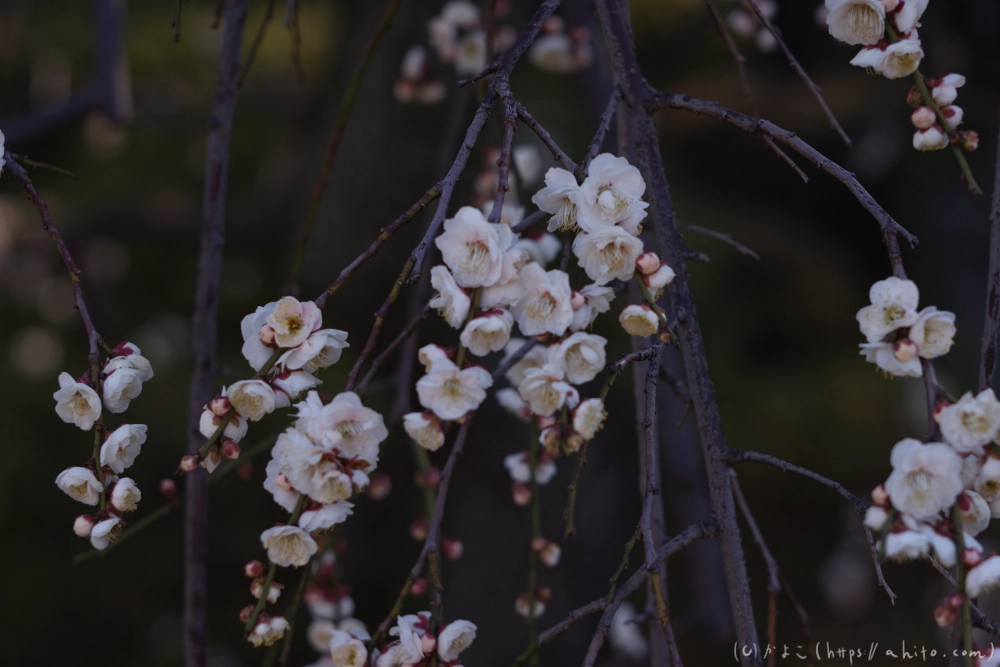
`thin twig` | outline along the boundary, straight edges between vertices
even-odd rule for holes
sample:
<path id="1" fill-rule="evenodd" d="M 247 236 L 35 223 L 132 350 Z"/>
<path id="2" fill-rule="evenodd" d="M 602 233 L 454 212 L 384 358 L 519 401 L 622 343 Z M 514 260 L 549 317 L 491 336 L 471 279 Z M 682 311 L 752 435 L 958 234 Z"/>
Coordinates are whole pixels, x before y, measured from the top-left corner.
<path id="1" fill-rule="evenodd" d="M 575 175 L 579 181 L 586 177 L 589 166 L 593 159 L 597 156 L 609 130 L 611 124 L 622 98 L 622 94 L 619 88 L 615 88 L 599 121 L 597 130 L 583 161 L 575 168 Z"/>
<path id="2" fill-rule="evenodd" d="M 545 211 L 539 210 L 526 216 L 518 223 L 511 228 L 512 232 L 517 233 L 521 233 L 526 231 L 542 220 L 551 215 Z"/>
<path id="3" fill-rule="evenodd" d="M 516 105 L 517 115 L 526 125 L 533 130 L 551 152 L 556 161 L 561 162 L 568 171 L 575 171 L 577 167 L 576 163 L 560 148 L 551 135 L 533 116 L 519 101 Z"/>
<path id="4" fill-rule="evenodd" d="M 420 310 L 415 318 L 400 332 L 372 362 L 371 366 L 361 381 L 357 386 L 356 392 L 363 397 L 366 394 L 371 382 L 376 374 L 378 370 L 388 357 L 394 352 L 396 348 L 410 337 L 420 325 L 426 317 L 429 311 L 429 305 L 424 305 Z"/>
<path id="5" fill-rule="evenodd" d="M 78 181 L 82 178 L 77 174 L 71 171 L 48 163 L 32 160 L 25 156 L 11 153 L 6 153 L 12 158 L 22 164 L 29 167 L 51 171 Z"/>
<path id="6" fill-rule="evenodd" d="M 760 256 L 755 251 L 733 239 L 730 234 L 722 232 L 701 226 L 685 223 L 678 223 L 678 228 L 682 230 L 695 232 L 721 241 L 729 245 L 735 249 L 741 254 L 759 260 Z"/>
<path id="7" fill-rule="evenodd" d="M 242 88 L 246 78 L 255 60 L 259 49 L 265 37 L 269 24 L 273 17 L 276 3 L 276 0 L 268 0 L 268 4 L 265 15 L 261 22 L 253 42 L 248 51 L 238 79 L 238 87 Z"/>
<path id="8" fill-rule="evenodd" d="M 998 149 L 994 180 L 991 211 L 989 218 L 991 224 L 990 233 L 990 250 L 986 305 L 982 341 L 979 378 L 979 391 L 993 386 L 995 380 L 998 361 L 998 332 L 1000 332 L 1000 140 L 998 140 Z"/>

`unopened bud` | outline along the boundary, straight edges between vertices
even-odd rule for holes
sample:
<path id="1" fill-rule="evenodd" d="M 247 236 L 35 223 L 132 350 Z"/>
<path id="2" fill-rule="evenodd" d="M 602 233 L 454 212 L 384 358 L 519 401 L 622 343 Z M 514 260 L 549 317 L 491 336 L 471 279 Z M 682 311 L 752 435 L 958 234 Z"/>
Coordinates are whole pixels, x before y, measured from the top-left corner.
<path id="1" fill-rule="evenodd" d="M 250 620 L 253 615 L 255 607 L 252 605 L 247 605 L 240 610 L 239 615 L 239 619 L 241 624 L 246 624 Z"/>
<path id="2" fill-rule="evenodd" d="M 277 487 L 285 491 L 292 491 L 293 487 L 291 483 L 285 474 L 279 472 L 275 479 L 275 483 Z"/>
<path id="3" fill-rule="evenodd" d="M 432 635 L 428 634 L 424 634 L 420 639 L 421 645 L 421 649 L 424 654 L 429 654 L 435 650 L 436 646 L 436 637 Z"/>
<path id="4" fill-rule="evenodd" d="M 519 506 L 526 506 L 531 502 L 532 494 L 531 488 L 526 484 L 518 482 L 514 482 L 511 487 L 512 497 L 515 504 Z"/>
<path id="5" fill-rule="evenodd" d="M 907 94 L 906 100 L 909 105 L 916 108 L 923 106 L 924 101 L 922 95 L 917 87 L 913 86 Z"/>
<path id="6" fill-rule="evenodd" d="M 896 341 L 893 345 L 893 353 L 896 359 L 900 361 L 905 362 L 910 360 L 917 355 L 918 351 L 916 344 L 911 340 L 907 338 L 903 338 Z"/>
<path id="7" fill-rule="evenodd" d="M 414 596 L 421 596 L 425 594 L 428 589 L 428 583 L 426 579 L 420 576 L 412 585 L 410 590 L 410 594 Z"/>
<path id="8" fill-rule="evenodd" d="M 160 481 L 160 493 L 169 501 L 174 501 L 177 497 L 177 489 L 175 481 L 169 478 L 166 478 Z"/>
<path id="9" fill-rule="evenodd" d="M 973 501 L 971 497 L 966 492 L 962 492 L 956 499 L 956 503 L 962 513 L 968 513 L 972 509 L 973 505 Z"/>
<path id="10" fill-rule="evenodd" d="M 427 538 L 428 530 L 428 525 L 425 519 L 420 518 L 411 522 L 410 527 L 410 533 L 412 538 L 417 541 L 423 541 Z"/>
<path id="11" fill-rule="evenodd" d="M 577 291 L 573 291 L 571 295 L 571 306 L 574 311 L 578 310 L 583 307 L 586 303 L 586 298 L 581 292 Z"/>
<path id="12" fill-rule="evenodd" d="M 644 283 L 650 288 L 657 290 L 661 289 L 668 285 L 673 281 L 675 274 L 673 270 L 668 266 L 664 264 L 659 267 L 654 273 L 643 276 Z"/>
<path id="13" fill-rule="evenodd" d="M 943 628 L 951 625 L 956 621 L 958 614 L 956 609 L 946 604 L 941 604 L 934 610 L 934 619 L 938 626 Z"/>
<path id="14" fill-rule="evenodd" d="M 911 115 L 911 121 L 914 126 L 919 129 L 925 129 L 931 127 L 936 121 L 936 115 L 933 109 L 927 106 L 920 106 Z"/>
<path id="15" fill-rule="evenodd" d="M 80 515 L 75 519 L 73 527 L 74 532 L 77 536 L 85 538 L 89 537 L 95 524 L 95 520 L 90 515 Z"/>
<path id="16" fill-rule="evenodd" d="M 871 498 L 876 505 L 884 506 L 889 504 L 889 496 L 885 489 L 884 485 L 880 484 L 873 489 L 871 493 Z"/>
<path id="17" fill-rule="evenodd" d="M 241 450 L 239 446 L 235 441 L 229 440 L 225 440 L 221 446 L 222 455 L 229 459 L 233 460 L 237 459 L 240 455 Z"/>
<path id="18" fill-rule="evenodd" d="M 267 593 L 267 601 L 272 604 L 276 603 L 280 596 L 281 591 L 284 587 L 284 585 L 272 580 Z M 251 582 L 250 590 L 253 597 L 260 599 L 263 592 L 265 577 L 259 576 Z"/>
<path id="19" fill-rule="evenodd" d="M 367 492 L 370 498 L 374 500 L 382 500 L 390 494 L 392 485 L 390 476 L 381 473 L 375 473 L 370 478 L 370 483 Z"/>
<path id="20" fill-rule="evenodd" d="M 440 470 L 435 466 L 429 466 L 426 472 L 422 473 L 418 473 L 417 483 L 431 488 L 436 488 L 440 482 L 441 478 Z"/>
<path id="21" fill-rule="evenodd" d="M 264 571 L 264 567 L 261 561 L 257 560 L 252 560 L 245 564 L 244 568 L 244 572 L 247 577 L 254 579 L 263 575 Z"/>
<path id="22" fill-rule="evenodd" d="M 259 339 L 262 344 L 268 347 L 272 347 L 275 346 L 275 330 L 269 325 L 264 325 L 259 332 Z"/>
<path id="23" fill-rule="evenodd" d="M 939 400 L 934 407 L 933 416 L 935 423 L 940 423 L 943 411 L 943 410 L 951 405 L 950 401 L 944 400 Z"/>
<path id="24" fill-rule="evenodd" d="M 207 407 L 212 413 L 218 417 L 223 417 L 233 408 L 229 398 L 221 395 L 219 395 L 212 399 Z"/>
<path id="25" fill-rule="evenodd" d="M 564 452 L 567 454 L 571 454 L 579 451 L 585 441 L 585 439 L 579 433 L 572 433 L 564 440 Z"/>
<path id="26" fill-rule="evenodd" d="M 966 130 L 958 133 L 962 145 L 964 149 L 970 152 L 977 150 L 979 143 L 979 133 L 973 130 Z"/>
<path id="27" fill-rule="evenodd" d="M 649 275 L 655 273 L 660 267 L 660 260 L 656 253 L 650 252 L 640 254 L 636 261 L 636 268 L 642 275 Z"/>
<path id="28" fill-rule="evenodd" d="M 973 567 L 979 563 L 982 559 L 981 554 L 977 550 L 970 548 L 966 548 L 963 552 L 962 559 L 966 566 Z"/>
<path id="29" fill-rule="evenodd" d="M 542 586 L 537 589 L 536 594 L 536 599 L 544 602 L 549 600 L 552 595 L 552 591 L 550 587 L 546 586 Z"/>
<path id="30" fill-rule="evenodd" d="M 541 536 L 537 536 L 532 539 L 531 544 L 531 548 L 535 551 L 540 551 L 544 549 L 547 545 L 549 543 L 547 539 Z"/>
<path id="31" fill-rule="evenodd" d="M 539 553 L 540 560 L 548 567 L 555 567 L 559 562 L 561 555 L 561 547 L 557 544 L 553 542 L 549 542 Z"/>
<path id="32" fill-rule="evenodd" d="M 464 546 L 460 540 L 453 538 L 448 538 L 443 541 L 442 546 L 442 550 L 445 557 L 450 560 L 457 560 L 461 558 L 464 552 Z"/>
<path id="33" fill-rule="evenodd" d="M 185 455 L 180 462 L 180 469 L 186 473 L 190 473 L 197 469 L 199 464 L 198 457 L 194 455 Z"/>
<path id="34" fill-rule="evenodd" d="M 964 604 L 964 598 L 961 594 L 956 592 L 948 596 L 945 603 L 955 609 L 960 609 Z"/>

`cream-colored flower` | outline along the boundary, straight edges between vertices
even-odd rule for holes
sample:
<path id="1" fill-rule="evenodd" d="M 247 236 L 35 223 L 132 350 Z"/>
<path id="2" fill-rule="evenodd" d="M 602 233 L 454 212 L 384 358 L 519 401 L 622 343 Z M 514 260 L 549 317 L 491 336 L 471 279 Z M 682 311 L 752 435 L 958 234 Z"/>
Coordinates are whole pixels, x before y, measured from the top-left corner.
<path id="1" fill-rule="evenodd" d="M 908 338 L 916 344 L 920 357 L 931 359 L 944 355 L 952 348 L 956 332 L 954 312 L 939 311 L 933 306 L 923 309 L 910 329 Z"/>
<path id="2" fill-rule="evenodd" d="M 468 315 L 471 305 L 470 297 L 457 283 L 447 267 L 441 265 L 431 268 L 431 285 L 438 292 L 429 302 L 430 307 L 436 309 L 442 318 L 451 326 L 456 329 L 461 328 Z"/>
<path id="3" fill-rule="evenodd" d="M 548 222 L 548 228 L 549 232 L 560 231 L 576 231 L 577 225 L 579 186 L 572 172 L 559 168 L 550 168 L 546 173 L 544 178 L 545 186 L 532 196 L 532 201 L 539 209 L 552 215 Z"/>
<path id="4" fill-rule="evenodd" d="M 262 328 L 267 325 L 270 317 L 277 306 L 277 302 L 272 302 L 264 306 L 260 306 L 252 313 L 245 316 L 241 322 L 241 333 L 244 339 L 242 353 L 254 370 L 258 371 L 264 366 L 274 353 L 274 348 L 264 344 L 261 340 L 260 333 Z"/>
<path id="5" fill-rule="evenodd" d="M 826 0 L 825 4 L 829 12 L 826 19 L 830 33 L 834 38 L 851 45 L 871 45 L 883 38 L 886 9 L 880 0 Z"/>
<path id="6" fill-rule="evenodd" d="M 442 661 L 449 662 L 457 660 L 460 654 L 472 644 L 476 637 L 477 625 L 465 620 L 456 620 L 446 625 L 439 633 L 437 639 L 437 648 L 438 654 Z"/>
<path id="7" fill-rule="evenodd" d="M 341 630 L 333 629 L 328 646 L 335 667 L 364 667 L 368 655 L 366 647 L 362 641 Z"/>
<path id="8" fill-rule="evenodd" d="M 121 520 L 117 517 L 113 516 L 96 524 L 93 529 L 90 535 L 91 545 L 98 550 L 103 550 L 120 537 L 122 531 Z"/>
<path id="9" fill-rule="evenodd" d="M 884 280 L 874 283 L 869 292 L 871 304 L 859 310 L 856 316 L 861 330 L 870 343 L 879 342 L 888 334 L 899 328 L 912 326 L 918 319 L 917 307 L 919 299 L 919 290 L 914 282 L 892 276 Z"/>
<path id="10" fill-rule="evenodd" d="M 62 491 L 78 502 L 90 505 L 96 505 L 99 501 L 102 487 L 92 470 L 82 467 L 72 467 L 65 470 L 58 475 L 55 482 Z"/>
<path id="11" fill-rule="evenodd" d="M 131 466 L 141 450 L 141 445 L 146 441 L 147 425 L 130 425 L 126 424 L 119 427 L 108 436 L 100 451 L 101 466 L 107 466 L 120 475 L 126 468 Z"/>
<path id="12" fill-rule="evenodd" d="M 486 68 L 486 56 L 487 36 L 484 30 L 474 30 L 461 37 L 456 44 L 453 61 L 456 73 L 460 77 L 474 76 Z"/>
<path id="13" fill-rule="evenodd" d="M 590 381 L 604 368 L 606 361 L 605 347 L 608 340 L 597 335 L 580 332 L 575 332 L 558 344 L 550 348 L 550 359 L 552 363 L 563 369 L 569 382 L 573 384 L 582 384 Z"/>
<path id="14" fill-rule="evenodd" d="M 115 484 L 110 499 L 112 506 L 119 511 L 124 512 L 136 510 L 140 501 L 142 496 L 140 491 L 133 479 L 127 478 L 120 478 Z"/>
<path id="15" fill-rule="evenodd" d="M 961 453 L 967 453 L 987 444 L 996 437 L 1000 426 L 1000 404 L 992 389 L 987 389 L 973 397 L 972 392 L 967 392 L 958 402 L 943 409 L 940 414 L 940 425 L 945 441 Z"/>
<path id="16" fill-rule="evenodd" d="M 566 405 L 570 408 L 571 396 L 576 393 L 572 386 L 565 381 L 563 370 L 547 364 L 543 367 L 527 369 L 524 374 L 524 379 L 518 387 L 519 394 L 530 406 L 533 413 L 540 416 L 549 416 Z"/>
<path id="17" fill-rule="evenodd" d="M 918 69 L 924 54 L 920 41 L 916 39 L 903 39 L 889 45 L 883 49 L 878 46 L 868 47 L 859 52 L 851 61 L 852 65 L 867 68 L 881 74 L 887 78 L 894 79 L 910 76 Z"/>
<path id="18" fill-rule="evenodd" d="M 345 501 L 339 501 L 311 508 L 302 512 L 298 521 L 298 526 L 308 533 L 327 530 L 338 524 L 343 523 L 352 513 L 353 504 Z"/>
<path id="19" fill-rule="evenodd" d="M 578 206 L 578 224 L 581 229 L 591 233 L 610 225 L 618 225 L 630 235 L 639 235 L 641 221 L 647 216 L 648 203 L 641 201 L 646 185 L 638 169 L 628 163 L 627 159 L 606 153 L 596 156 L 590 163 L 587 177 L 580 187 Z"/>
<path id="20" fill-rule="evenodd" d="M 53 394 L 56 404 L 55 410 L 60 418 L 67 423 L 72 423 L 84 430 L 90 430 L 101 414 L 101 402 L 96 392 L 92 387 L 76 381 L 67 373 L 63 372 L 59 376 L 60 389 Z"/>
<path id="21" fill-rule="evenodd" d="M 446 421 L 458 419 L 479 406 L 486 397 L 486 389 L 492 385 L 492 377 L 483 367 L 474 366 L 460 370 L 454 363 L 447 359 L 442 359 L 432 365 L 428 372 L 416 384 L 420 404 L 435 414 L 438 418 Z"/>
<path id="22" fill-rule="evenodd" d="M 894 507 L 901 512 L 911 514 L 919 519 L 934 517 L 940 512 L 949 508 L 955 503 L 956 497 L 962 490 L 960 458 L 951 447 L 940 443 L 925 444 L 909 437 L 894 445 L 890 460 L 894 470 L 884 485 Z"/>
<path id="23" fill-rule="evenodd" d="M 274 412 L 276 401 L 275 392 L 269 384 L 259 379 L 238 381 L 227 389 L 223 388 L 223 395 L 229 398 L 233 407 L 240 416 L 250 421 L 258 421 L 267 414 Z"/>
<path id="24" fill-rule="evenodd" d="M 894 376 L 921 377 L 923 372 L 921 364 L 914 345 L 912 354 L 904 351 L 909 349 L 895 342 L 876 342 L 874 343 L 863 343 L 859 345 L 861 354 L 865 356 L 866 361 L 876 364 L 880 369 Z M 896 346 L 900 347 L 900 354 L 896 352 Z"/>
<path id="25" fill-rule="evenodd" d="M 443 233 L 435 239 L 435 244 L 441 252 L 443 260 L 452 271 L 455 281 L 459 286 L 467 288 L 492 285 L 499 281 L 503 267 L 503 253 L 513 246 L 516 240 L 509 226 L 489 223 L 478 209 L 466 206 L 459 209 L 453 218 L 445 220 Z"/>
<path id="26" fill-rule="evenodd" d="M 619 321 L 624 330 L 631 335 L 641 337 L 652 336 L 658 332 L 660 324 L 660 317 L 655 313 L 645 304 L 638 305 L 632 304 L 623 309 L 619 317 Z"/>
<path id="27" fill-rule="evenodd" d="M 152 368 L 151 363 L 137 351 L 131 352 L 127 355 L 118 356 L 111 359 L 106 363 L 103 372 L 106 375 L 120 368 L 129 368 L 138 372 L 142 383 L 150 380 L 154 375 Z"/>
<path id="28" fill-rule="evenodd" d="M 437 451 L 444 444 L 445 438 L 440 422 L 433 414 L 419 412 L 404 414 L 403 421 L 404 429 L 412 440 L 428 451 Z"/>
<path id="29" fill-rule="evenodd" d="M 267 550 L 269 560 L 280 567 L 293 566 L 297 567 L 307 564 L 318 549 L 318 545 L 306 531 L 296 526 L 281 525 L 265 530 L 261 535 L 261 542 Z"/>
<path id="30" fill-rule="evenodd" d="M 363 405 L 358 395 L 353 392 L 344 392 L 337 395 L 330 403 L 315 410 L 321 403 L 315 392 L 309 392 L 306 402 L 300 403 L 300 421 L 305 433 L 316 443 L 329 450 L 334 450 L 345 459 L 354 458 L 365 464 L 361 468 L 373 467 L 377 464 L 379 444 L 389 435 L 381 414 Z M 303 410 L 312 417 L 303 419 Z"/>
<path id="31" fill-rule="evenodd" d="M 571 303 L 572 293 L 569 284 L 569 277 L 565 272 L 558 270 L 546 271 L 536 263 L 530 263 L 521 270 L 520 277 L 524 292 L 511 309 L 523 335 L 534 335 L 548 333 L 562 335 L 573 320 L 573 311 Z"/>
<path id="32" fill-rule="evenodd" d="M 274 339 L 276 344 L 283 348 L 293 348 L 305 342 L 313 332 L 319 329 L 322 324 L 322 314 L 318 307 L 312 302 L 301 302 L 293 297 L 282 297 L 275 305 L 273 310 L 267 319 L 267 323 L 274 329 L 275 335 Z"/>
<path id="33" fill-rule="evenodd" d="M 510 335 L 514 322 L 512 315 L 508 311 L 501 309 L 494 309 L 473 318 L 466 325 L 460 337 L 460 341 L 474 356 L 484 356 L 490 353 L 502 350 L 510 339 Z"/>
<path id="34" fill-rule="evenodd" d="M 579 309 L 575 310 L 572 322 L 569 328 L 572 332 L 585 329 L 592 325 L 598 315 L 610 310 L 610 303 L 614 298 L 614 291 L 611 287 L 594 284 L 586 286 L 579 291 L 585 298 L 584 304 Z"/>
<path id="35" fill-rule="evenodd" d="M 636 260 L 643 250 L 643 242 L 618 226 L 604 226 L 590 233 L 582 231 L 575 236 L 572 249 L 590 279 L 600 286 L 615 280 L 630 280 L 634 274 Z"/>
<path id="36" fill-rule="evenodd" d="M 285 352 L 278 360 L 277 366 L 286 370 L 297 370 L 302 369 L 309 373 L 314 373 L 319 369 L 328 367 L 339 361 L 343 349 L 349 347 L 347 332 L 334 329 L 323 329 L 312 332 L 304 343 Z"/>
<path id="37" fill-rule="evenodd" d="M 583 401 L 574 411 L 572 424 L 574 431 L 584 438 L 584 440 L 591 440 L 602 427 L 607 415 L 603 402 L 600 398 L 591 398 Z"/>
<path id="38" fill-rule="evenodd" d="M 114 370 L 103 379 L 102 388 L 103 403 L 110 412 L 117 414 L 123 412 L 129 407 L 131 400 L 139 396 L 142 390 L 142 372 L 130 367 L 121 367 Z"/>

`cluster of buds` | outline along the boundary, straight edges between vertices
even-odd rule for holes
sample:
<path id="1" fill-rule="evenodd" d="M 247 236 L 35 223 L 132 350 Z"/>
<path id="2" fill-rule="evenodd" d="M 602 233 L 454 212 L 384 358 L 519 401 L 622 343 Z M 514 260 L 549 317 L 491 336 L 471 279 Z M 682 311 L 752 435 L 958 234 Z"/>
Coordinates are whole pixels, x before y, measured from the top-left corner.
<path id="1" fill-rule="evenodd" d="M 550 16 L 543 24 L 539 36 L 533 43 L 528 52 L 529 60 L 542 71 L 554 74 L 568 74 L 580 71 L 590 66 L 593 60 L 593 49 L 591 33 L 588 27 L 582 26 L 567 27 L 566 22 L 559 16 Z"/>
<path id="2" fill-rule="evenodd" d="M 650 291 L 651 296 L 655 301 L 662 292 L 662 290 L 674 280 L 676 274 L 670 267 L 662 262 L 655 252 L 645 252 L 636 259 L 636 270 L 643 282 Z"/>
<path id="3" fill-rule="evenodd" d="M 539 558 L 543 564 L 549 567 L 556 567 L 561 557 L 561 547 L 556 543 L 548 540 L 542 536 L 534 537 L 531 543 L 532 550 L 538 553 Z"/>
<path id="4" fill-rule="evenodd" d="M 961 146 L 970 153 L 978 148 L 979 136 L 977 132 L 970 130 L 958 130 L 958 126 L 962 123 L 964 112 L 962 108 L 954 104 L 958 89 L 966 83 L 965 76 L 953 73 L 939 79 L 926 79 L 925 83 L 933 102 L 933 107 L 928 105 L 920 90 L 915 86 L 908 92 L 907 101 L 915 109 L 911 115 L 911 121 L 916 129 L 913 139 L 914 148 L 922 151 L 937 150 L 947 147 L 950 143 Z"/>
<path id="5" fill-rule="evenodd" d="M 283 638 L 285 633 L 290 627 L 289 622 L 282 616 L 272 616 L 265 612 L 261 612 L 257 616 L 253 627 L 246 637 L 248 641 L 256 647 L 263 646 L 270 646 Z M 241 623 L 246 624 L 254 615 L 254 606 L 247 606 L 240 610 L 239 618 Z"/>
<path id="6" fill-rule="evenodd" d="M 777 42 L 769 30 L 761 22 L 753 11 L 742 7 L 730 10 L 726 16 L 726 22 L 729 28 L 736 34 L 745 39 L 753 39 L 756 47 L 762 52 L 769 53 L 777 49 Z M 773 0 L 755 0 L 756 7 L 767 20 L 773 20 L 778 11 L 778 4 Z"/>
<path id="7" fill-rule="evenodd" d="M 551 599 L 552 593 L 551 588 L 547 586 L 536 587 L 533 604 L 530 596 L 527 592 L 521 594 L 515 601 L 515 613 L 529 621 L 540 618 L 544 613 L 546 608 L 546 602 Z"/>
<path id="8" fill-rule="evenodd" d="M 89 539 L 94 548 L 103 550 L 120 536 L 126 524 L 122 519 L 124 513 L 136 510 L 142 495 L 135 481 L 120 475 L 134 463 L 146 439 L 147 427 L 143 425 L 125 424 L 113 429 L 103 423 L 102 409 L 117 414 L 125 411 L 142 390 L 143 383 L 153 377 L 152 366 L 133 343 L 123 342 L 108 351 L 108 357 L 97 376 L 97 387 L 91 374 L 85 374 L 75 381 L 67 372 L 59 375 L 60 389 L 53 394 L 56 412 L 63 421 L 74 424 L 82 430 L 93 431 L 102 441 L 97 460 L 89 459 L 82 465 L 68 468 L 57 476 L 55 483 L 65 493 L 78 502 L 99 507 L 99 511 L 92 515 L 81 515 L 75 519 L 73 529 L 76 535 Z"/>
<path id="9" fill-rule="evenodd" d="M 435 76 L 430 65 L 427 50 L 419 45 L 413 45 L 405 52 L 401 68 L 400 77 L 394 85 L 393 92 L 396 100 L 402 103 L 416 103 L 424 105 L 435 105 L 441 102 L 447 93 L 444 82 Z"/>

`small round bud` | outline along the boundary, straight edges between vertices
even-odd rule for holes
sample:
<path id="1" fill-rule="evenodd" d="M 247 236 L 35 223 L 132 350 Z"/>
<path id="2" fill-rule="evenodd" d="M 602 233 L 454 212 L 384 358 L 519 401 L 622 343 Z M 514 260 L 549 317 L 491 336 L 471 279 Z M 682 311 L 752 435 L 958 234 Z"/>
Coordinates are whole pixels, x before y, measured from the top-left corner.
<path id="1" fill-rule="evenodd" d="M 973 505 L 973 501 L 971 497 L 966 492 L 962 492 L 956 499 L 956 503 L 962 513 L 968 513 L 972 509 Z"/>
<path id="2" fill-rule="evenodd" d="M 536 598 L 544 602 L 549 600 L 552 595 L 552 591 L 550 587 L 546 586 L 542 586 L 537 589 L 536 594 Z"/>
<path id="3" fill-rule="evenodd" d="M 240 610 L 239 615 L 239 619 L 241 624 L 245 624 L 249 621 L 253 614 L 255 607 L 252 605 L 247 605 Z"/>
<path id="4" fill-rule="evenodd" d="M 429 466 L 426 472 L 422 476 L 422 480 L 424 484 L 431 488 L 436 488 L 441 480 L 441 471 L 435 466 Z"/>
<path id="5" fill-rule="evenodd" d="M 186 473 L 192 473 L 199 465 L 198 457 L 195 455 L 185 455 L 180 462 L 180 469 Z"/>
<path id="6" fill-rule="evenodd" d="M 519 506 L 526 506 L 531 502 L 532 494 L 532 489 L 526 484 L 518 482 L 514 482 L 511 487 L 512 497 L 515 504 Z"/>
<path id="7" fill-rule="evenodd" d="M 660 260 L 656 253 L 650 252 L 640 254 L 636 261 L 636 268 L 642 275 L 649 275 L 655 273 L 660 267 Z"/>
<path id="8" fill-rule="evenodd" d="M 956 592 L 949 595 L 945 601 L 945 603 L 955 609 L 961 609 L 964 603 L 964 599 L 961 594 Z"/>
<path id="9" fill-rule="evenodd" d="M 643 279 L 645 284 L 652 289 L 658 290 L 668 285 L 673 281 L 675 274 L 671 267 L 663 264 L 653 273 L 644 275 Z"/>
<path id="10" fill-rule="evenodd" d="M 934 610 L 934 619 L 938 626 L 943 628 L 952 625 L 957 619 L 958 613 L 956 609 L 946 604 L 941 604 Z"/>
<path id="11" fill-rule="evenodd" d="M 264 567 L 261 561 L 257 560 L 252 560 L 245 564 L 244 568 L 244 572 L 247 577 L 254 579 L 263 575 L 264 571 Z"/>
<path id="12" fill-rule="evenodd" d="M 240 456 L 241 450 L 238 444 L 231 440 L 225 440 L 221 446 L 222 455 L 229 459 L 234 460 Z"/>
<path id="13" fill-rule="evenodd" d="M 442 546 L 442 550 L 445 557 L 450 560 L 456 560 L 460 559 L 464 552 L 464 546 L 460 540 L 453 538 L 448 538 L 443 541 Z"/>
<path id="14" fill-rule="evenodd" d="M 427 538 L 428 530 L 428 525 L 425 519 L 420 518 L 411 522 L 410 527 L 410 533 L 412 538 L 417 541 L 423 541 Z"/>
<path id="15" fill-rule="evenodd" d="M 549 542 L 539 553 L 540 560 L 548 567 L 555 567 L 559 562 L 561 555 L 561 547 L 557 544 L 553 542 Z"/>
<path id="16" fill-rule="evenodd" d="M 208 410 L 218 417 L 223 417 L 233 408 L 229 398 L 221 395 L 219 395 L 211 400 L 208 406 Z"/>
<path id="17" fill-rule="evenodd" d="M 421 649 L 425 655 L 433 652 L 436 647 L 436 637 L 429 634 L 425 634 L 420 638 L 421 645 Z"/>
<path id="18" fill-rule="evenodd" d="M 578 310 L 583 307 L 586 303 L 586 298 L 581 292 L 577 291 L 573 291 L 571 295 L 571 301 L 570 301 L 572 308 L 574 311 Z"/>
<path id="19" fill-rule="evenodd" d="M 415 581 L 411 587 L 410 594 L 414 596 L 422 596 L 427 592 L 428 588 L 428 583 L 426 579 L 421 577 Z"/>
<path id="20" fill-rule="evenodd" d="M 907 338 L 903 338 L 896 341 L 893 345 L 893 353 L 896 359 L 903 362 L 909 361 L 917 355 L 918 351 L 916 344 L 911 340 Z"/>
<path id="21" fill-rule="evenodd" d="M 966 130 L 958 133 L 962 145 L 964 149 L 970 152 L 977 150 L 979 143 L 979 133 L 973 130 Z"/>
<path id="22" fill-rule="evenodd" d="M 160 481 L 160 493 L 169 501 L 174 501 L 177 497 L 177 489 L 175 481 L 169 478 L 166 478 Z"/>
<path id="23" fill-rule="evenodd" d="M 269 325 L 264 325 L 259 332 L 259 339 L 261 343 L 268 347 L 275 347 L 275 330 Z"/>
<path id="24" fill-rule="evenodd" d="M 275 483 L 277 487 L 285 491 L 293 491 L 293 487 L 285 474 L 279 472 L 275 480 Z"/>
<path id="25" fill-rule="evenodd" d="M 383 473 L 375 473 L 370 478 L 370 483 L 367 492 L 370 498 L 377 501 L 385 498 L 390 494 L 392 486 L 391 479 L 389 476 Z"/>
<path id="26" fill-rule="evenodd" d="M 884 485 L 880 484 L 873 489 L 871 493 L 871 497 L 875 505 L 884 506 L 889 505 L 889 496 L 885 489 Z"/>
<path id="27" fill-rule="evenodd" d="M 531 544 L 531 548 L 535 551 L 542 551 L 549 543 L 547 539 L 541 536 L 537 536 L 532 539 Z"/>
<path id="28" fill-rule="evenodd" d="M 89 537 L 95 524 L 94 518 L 88 515 L 80 515 L 75 519 L 73 527 L 74 532 L 77 536 L 85 538 Z"/>
<path id="29" fill-rule="evenodd" d="M 981 554 L 976 550 L 971 548 L 967 548 L 963 551 L 962 558 L 964 563 L 969 567 L 973 567 L 979 563 L 982 559 Z"/>

